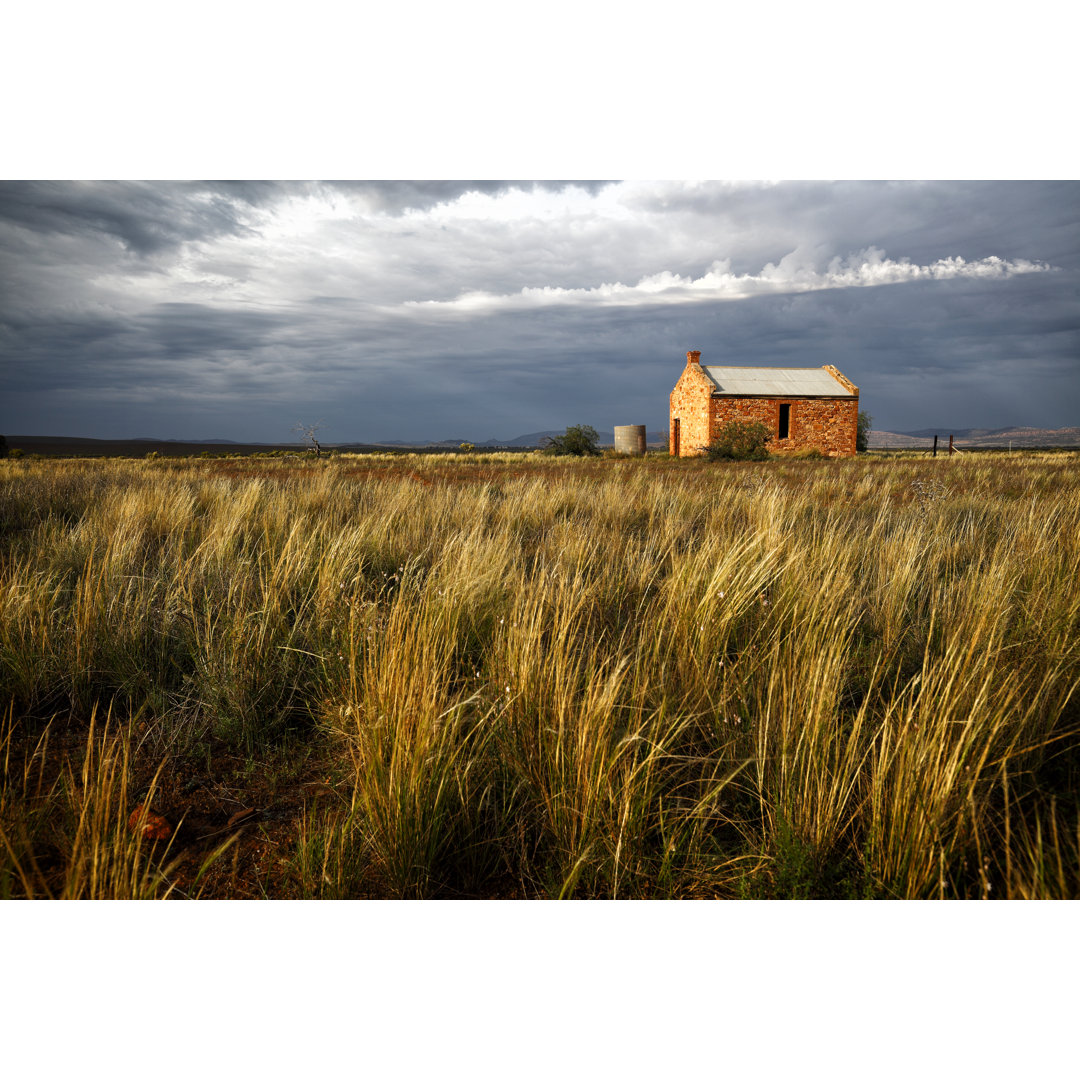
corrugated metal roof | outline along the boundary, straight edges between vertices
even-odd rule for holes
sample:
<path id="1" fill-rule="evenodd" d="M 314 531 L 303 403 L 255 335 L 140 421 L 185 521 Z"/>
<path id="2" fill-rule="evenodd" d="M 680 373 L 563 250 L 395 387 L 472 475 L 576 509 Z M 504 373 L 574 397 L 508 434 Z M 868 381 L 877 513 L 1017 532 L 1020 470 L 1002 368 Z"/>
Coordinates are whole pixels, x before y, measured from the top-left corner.
<path id="1" fill-rule="evenodd" d="M 723 395 L 814 396 L 849 397 L 854 396 L 846 387 L 822 368 L 723 367 L 702 365 L 702 369 L 718 388 L 713 392 Z"/>

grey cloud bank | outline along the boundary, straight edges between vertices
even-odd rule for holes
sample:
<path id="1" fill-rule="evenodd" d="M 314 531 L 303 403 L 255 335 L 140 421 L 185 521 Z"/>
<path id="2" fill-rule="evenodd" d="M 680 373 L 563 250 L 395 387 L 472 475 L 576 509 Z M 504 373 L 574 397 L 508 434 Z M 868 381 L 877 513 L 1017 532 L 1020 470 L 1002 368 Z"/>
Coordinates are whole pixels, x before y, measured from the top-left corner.
<path id="1" fill-rule="evenodd" d="M 327 441 L 505 437 L 577 423 L 666 425 L 667 396 L 691 346 L 721 364 L 836 365 L 857 383 L 879 429 L 1074 425 L 1080 422 L 1080 183 L 532 183 L 451 182 L 0 183 L 0 432 L 31 434 L 284 441 L 298 418 L 324 419 Z"/>

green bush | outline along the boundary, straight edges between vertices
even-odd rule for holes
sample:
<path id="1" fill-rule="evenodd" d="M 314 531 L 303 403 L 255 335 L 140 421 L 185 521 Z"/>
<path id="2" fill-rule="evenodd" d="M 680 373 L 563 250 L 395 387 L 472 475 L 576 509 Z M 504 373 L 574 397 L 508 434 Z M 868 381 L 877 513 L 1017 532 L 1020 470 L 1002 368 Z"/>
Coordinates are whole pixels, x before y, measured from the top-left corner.
<path id="1" fill-rule="evenodd" d="M 706 449 L 706 455 L 709 461 L 729 460 L 742 461 L 759 461 L 769 459 L 769 454 L 766 445 L 773 437 L 768 428 L 762 422 L 738 421 L 733 420 L 725 424 L 720 430 L 717 436 Z"/>
<path id="2" fill-rule="evenodd" d="M 598 456 L 600 452 L 597 446 L 598 434 L 595 429 L 587 425 L 568 426 L 564 435 L 549 438 L 544 449 L 546 453 L 558 456 L 570 455 L 577 456 Z"/>
<path id="3" fill-rule="evenodd" d="M 856 449 L 858 453 L 865 453 L 868 449 L 868 443 L 869 435 L 872 429 L 873 417 L 867 411 L 860 410 L 858 414 L 857 425 L 857 434 Z"/>

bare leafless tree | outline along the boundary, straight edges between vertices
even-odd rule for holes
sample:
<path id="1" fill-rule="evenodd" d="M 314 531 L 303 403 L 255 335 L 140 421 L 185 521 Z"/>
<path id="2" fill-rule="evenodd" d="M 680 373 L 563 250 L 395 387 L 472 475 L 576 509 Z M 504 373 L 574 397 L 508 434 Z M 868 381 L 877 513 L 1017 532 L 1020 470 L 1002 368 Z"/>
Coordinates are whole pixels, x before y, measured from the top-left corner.
<path id="1" fill-rule="evenodd" d="M 292 430 L 298 433 L 310 444 L 308 448 L 314 451 L 316 457 L 321 456 L 322 448 L 316 433 L 323 427 L 324 421 L 320 420 L 313 424 L 307 424 L 299 420 Z"/>

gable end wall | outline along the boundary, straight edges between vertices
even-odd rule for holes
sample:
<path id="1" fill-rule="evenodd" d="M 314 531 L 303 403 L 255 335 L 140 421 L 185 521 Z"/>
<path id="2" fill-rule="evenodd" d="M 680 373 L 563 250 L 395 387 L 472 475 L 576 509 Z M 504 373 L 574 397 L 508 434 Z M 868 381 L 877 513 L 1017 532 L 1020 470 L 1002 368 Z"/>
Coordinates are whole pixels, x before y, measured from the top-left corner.
<path id="1" fill-rule="evenodd" d="M 710 402 L 714 385 L 697 365 L 687 365 L 670 396 L 669 445 L 670 453 L 675 454 L 675 419 L 680 421 L 678 456 L 692 456 L 701 453 L 700 447 L 707 445 L 710 440 Z"/>

